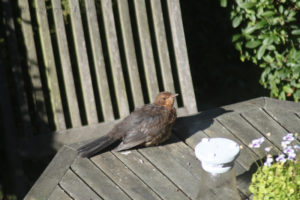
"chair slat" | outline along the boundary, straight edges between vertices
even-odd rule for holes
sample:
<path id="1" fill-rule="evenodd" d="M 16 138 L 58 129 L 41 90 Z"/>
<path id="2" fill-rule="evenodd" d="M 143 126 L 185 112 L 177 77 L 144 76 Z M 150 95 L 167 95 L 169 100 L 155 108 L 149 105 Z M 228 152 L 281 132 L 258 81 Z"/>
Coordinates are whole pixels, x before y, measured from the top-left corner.
<path id="1" fill-rule="evenodd" d="M 57 130 L 61 130 L 66 129 L 66 125 L 64 117 L 64 113 L 62 105 L 61 96 L 59 86 L 55 61 L 51 39 L 49 30 L 49 26 L 46 9 L 45 2 L 43 1 L 36 1 L 36 12 L 39 30 L 41 40 L 42 52 L 44 59 L 45 69 L 47 81 L 50 93 L 50 98 L 52 111 L 55 125 Z"/>
<path id="2" fill-rule="evenodd" d="M 89 33 L 90 36 L 94 62 L 97 81 L 100 97 L 104 120 L 105 121 L 110 121 L 114 119 L 114 117 L 110 95 L 108 84 L 107 74 L 106 72 L 105 65 L 100 37 L 99 26 L 97 19 L 96 7 L 95 6 L 94 0 L 85 0 L 85 2 L 87 17 Z"/>
<path id="3" fill-rule="evenodd" d="M 22 126 L 23 132 L 25 136 L 30 136 L 34 133 L 33 132 L 31 124 L 31 119 L 29 113 L 28 103 L 27 96 L 25 88 L 25 84 L 22 75 L 22 70 L 20 60 L 20 56 L 18 48 L 16 35 L 15 32 L 15 25 L 13 19 L 11 4 L 10 4 L 9 0 L 2 0 L 2 6 L 6 12 L 5 11 L 4 18 L 4 22 L 6 26 L 6 34 L 8 43 L 8 51 L 9 55 L 13 55 L 14 56 L 10 56 L 10 60 L 9 60 L 11 68 L 11 70 L 13 74 L 14 84 L 16 88 L 17 103 L 19 108 L 22 122 Z"/>
<path id="4" fill-rule="evenodd" d="M 53 13 L 56 32 L 57 42 L 58 42 L 59 54 L 62 67 L 63 78 L 66 95 L 70 116 L 72 127 L 80 127 L 82 123 L 81 122 L 80 114 L 74 81 L 69 51 L 66 33 L 62 11 L 61 4 L 61 0 L 52 0 Z"/>
<path id="5" fill-rule="evenodd" d="M 191 75 L 190 71 L 188 58 L 185 39 L 182 20 L 180 7 L 179 0 L 167 0 L 167 4 L 169 15 L 171 30 L 175 56 L 177 66 L 178 74 L 180 85 L 182 96 L 184 107 L 188 108 L 187 109 L 188 113 L 192 114 L 197 112 L 197 108 L 195 98 L 194 92 Z"/>
<path id="6" fill-rule="evenodd" d="M 38 63 L 37 55 L 32 27 L 29 4 L 27 0 L 18 0 L 18 6 L 20 10 L 21 18 L 21 24 L 26 52 L 28 69 L 29 74 L 32 97 L 34 105 L 35 112 L 37 119 L 39 131 L 44 132 L 48 132 L 48 118 L 45 103 L 45 99 L 43 93 L 41 78 Z"/>
<path id="7" fill-rule="evenodd" d="M 86 46 L 83 29 L 79 4 L 77 0 L 69 0 L 70 13 L 72 26 L 73 36 L 75 44 L 76 55 L 78 64 L 80 79 L 81 86 L 84 102 L 84 106 L 86 111 L 88 124 L 97 123 L 98 119 L 95 101 L 92 82 L 91 77 L 88 59 Z"/>
<path id="8" fill-rule="evenodd" d="M 136 107 L 138 107 L 144 104 L 144 101 L 142 92 L 141 81 L 139 75 L 138 67 L 136 57 L 132 31 L 130 18 L 128 4 L 127 0 L 120 0 L 117 2 L 118 4 L 119 20 L 120 20 L 122 37 L 123 37 L 123 42 L 126 59 L 128 72 L 129 73 L 130 83 L 135 108 Z"/>
<path id="9" fill-rule="evenodd" d="M 152 0 L 150 1 L 152 14 L 153 17 L 154 29 L 158 53 L 158 54 L 163 82 L 164 88 L 166 91 L 175 92 L 174 83 L 172 75 L 169 52 L 167 43 L 165 26 L 164 23 L 162 11 L 161 2 L 160 0 Z"/>
<path id="10" fill-rule="evenodd" d="M 109 56 L 111 67 L 113 77 L 114 85 L 117 101 L 118 106 L 119 114 L 121 118 L 124 117 L 129 114 L 129 108 L 127 96 L 126 91 L 124 78 L 122 70 L 121 62 L 118 43 L 117 39 L 117 35 L 116 31 L 115 24 L 112 7 L 112 3 L 111 0 L 101 0 L 102 11 L 106 37 Z"/>
<path id="11" fill-rule="evenodd" d="M 148 21 L 145 2 L 144 0 L 134 0 L 135 11 L 136 15 L 137 27 L 138 31 L 142 57 L 144 68 L 147 83 L 147 87 L 151 103 L 152 102 L 153 102 L 156 96 L 159 92 L 158 83 L 153 53 L 150 34 Z"/>

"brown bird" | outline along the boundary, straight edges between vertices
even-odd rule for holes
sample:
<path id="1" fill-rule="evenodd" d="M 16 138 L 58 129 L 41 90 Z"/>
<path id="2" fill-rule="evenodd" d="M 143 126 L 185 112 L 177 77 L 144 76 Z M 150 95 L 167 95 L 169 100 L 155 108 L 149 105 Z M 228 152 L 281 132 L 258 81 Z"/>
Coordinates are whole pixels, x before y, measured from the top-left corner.
<path id="1" fill-rule="evenodd" d="M 118 141 L 121 143 L 112 151 L 120 151 L 132 148 L 141 145 L 148 146 L 152 146 L 157 145 L 164 142 L 170 137 L 171 133 L 171 129 L 177 117 L 176 112 L 174 105 L 175 97 L 179 94 L 173 94 L 169 92 L 160 92 L 156 97 L 154 103 L 148 104 L 134 110 L 131 114 L 115 125 L 113 129 L 106 135 L 96 139 L 89 143 L 83 146 L 78 149 L 79 155 L 82 157 L 90 157 L 107 147 Z"/>

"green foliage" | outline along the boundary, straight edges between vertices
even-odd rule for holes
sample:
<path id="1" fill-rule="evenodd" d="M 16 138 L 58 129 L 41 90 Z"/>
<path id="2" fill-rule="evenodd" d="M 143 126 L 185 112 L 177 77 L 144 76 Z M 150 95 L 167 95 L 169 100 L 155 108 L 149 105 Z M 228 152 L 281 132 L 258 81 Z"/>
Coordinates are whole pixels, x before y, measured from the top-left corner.
<path id="1" fill-rule="evenodd" d="M 236 48 L 240 53 L 240 58 L 242 61 L 249 60 L 265 69 L 261 75 L 260 82 L 264 87 L 270 90 L 270 96 L 282 99 L 293 98 L 297 103 L 300 99 L 300 13 L 300 0 L 235 0 L 231 6 L 231 14 L 232 26 L 237 29 L 238 33 L 233 36 L 232 40 Z M 226 5 L 223 0 L 221 5 Z"/>
<path id="2" fill-rule="evenodd" d="M 254 195 L 253 200 L 267 199 L 270 200 L 276 199 L 281 200 L 300 200 L 300 163 L 293 161 L 288 161 L 284 164 L 280 162 L 274 163 L 270 166 L 262 166 L 253 174 L 250 187 L 249 186 L 249 191 Z"/>
<path id="3" fill-rule="evenodd" d="M 17 199 L 16 195 L 10 195 L 12 194 L 8 195 L 5 195 L 3 192 L 2 186 L 0 184 L 0 200 L 17 200 Z"/>

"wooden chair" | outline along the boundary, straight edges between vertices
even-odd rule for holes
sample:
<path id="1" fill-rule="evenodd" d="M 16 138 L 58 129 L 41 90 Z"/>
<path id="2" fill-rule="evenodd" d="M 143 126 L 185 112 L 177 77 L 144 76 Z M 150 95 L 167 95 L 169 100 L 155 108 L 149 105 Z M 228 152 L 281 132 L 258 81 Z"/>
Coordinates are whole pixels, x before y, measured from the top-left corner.
<path id="1" fill-rule="evenodd" d="M 188 59 L 181 14 L 179 0 L 129 0 L 102 0 L 98 1 L 90 0 L 79 1 L 75 0 L 62 1 L 60 0 L 42 1 L 37 0 L 33 6 L 28 0 L 20 0 L 15 4 L 8 0 L 2 0 L 1 4 L 6 32 L 9 59 L 5 63 L 12 79 L 12 86 L 8 96 L 12 92 L 13 104 L 17 107 L 12 114 L 11 120 L 17 128 L 13 136 L 22 156 L 29 157 L 39 157 L 53 153 L 65 144 L 70 144 L 94 137 L 103 130 L 107 130 L 113 125 L 115 121 L 128 115 L 134 108 L 153 101 L 154 97 L 163 90 L 179 93 L 178 104 L 178 115 L 182 116 L 196 113 L 197 109 Z M 13 20 L 18 12 L 20 16 L 19 24 Z"/>

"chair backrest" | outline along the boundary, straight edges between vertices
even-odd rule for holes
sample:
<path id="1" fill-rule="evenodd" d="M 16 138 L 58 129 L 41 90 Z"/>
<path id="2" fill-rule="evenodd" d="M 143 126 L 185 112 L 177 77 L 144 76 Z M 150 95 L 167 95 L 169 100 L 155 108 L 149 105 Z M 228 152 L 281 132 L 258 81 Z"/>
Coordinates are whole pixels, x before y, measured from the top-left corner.
<path id="1" fill-rule="evenodd" d="M 2 6 L 6 12 L 4 16 L 7 32 L 7 36 L 11 41 L 8 46 L 8 53 L 15 56 L 10 56 L 11 71 L 15 87 L 16 99 L 19 109 L 19 119 L 25 135 L 34 135 L 34 132 L 46 132 L 50 129 L 57 131 L 102 122 L 112 121 L 127 116 L 133 108 L 151 102 L 159 92 L 164 90 L 179 93 L 178 104 L 179 115 L 192 114 L 197 112 L 196 104 L 190 71 L 181 15 L 179 0 L 84 0 L 54 0 L 44 1 L 36 0 L 34 4 L 29 4 L 27 0 L 18 0 L 17 5 L 11 5 L 9 0 L 3 0 Z M 20 16 L 19 23 L 14 24 L 12 11 L 14 6 L 18 8 L 17 12 Z"/>

